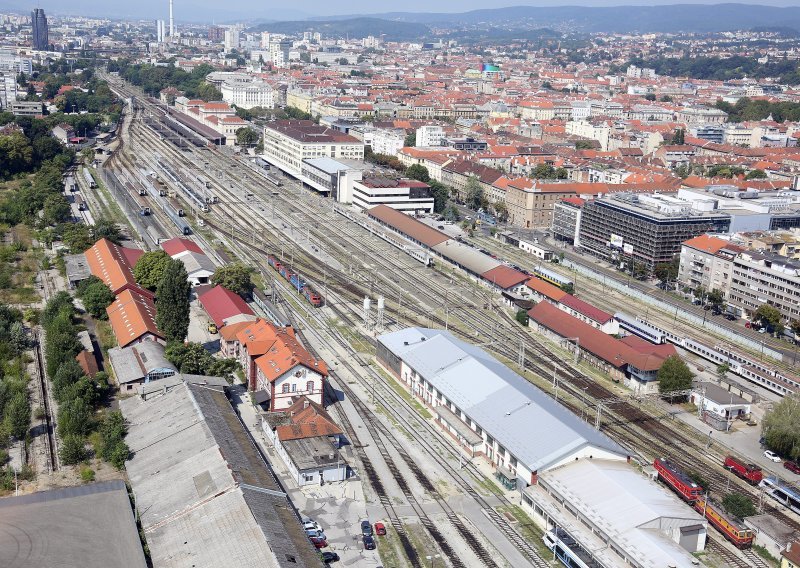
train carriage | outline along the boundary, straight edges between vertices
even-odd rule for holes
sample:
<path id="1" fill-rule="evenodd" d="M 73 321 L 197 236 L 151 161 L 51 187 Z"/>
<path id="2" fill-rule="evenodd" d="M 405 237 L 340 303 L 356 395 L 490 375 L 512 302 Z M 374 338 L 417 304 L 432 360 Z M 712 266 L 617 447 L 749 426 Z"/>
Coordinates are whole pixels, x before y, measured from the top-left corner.
<path id="1" fill-rule="evenodd" d="M 702 496 L 694 502 L 694 508 L 716 528 L 728 540 L 738 548 L 742 549 L 751 547 L 753 543 L 754 537 L 754 532 L 738 520 L 726 514 L 720 505 Z"/>
<path id="2" fill-rule="evenodd" d="M 271 254 L 267 258 L 268 265 L 274 270 L 280 274 L 280 276 L 290 283 L 297 293 L 303 296 L 309 304 L 315 307 L 319 307 L 323 305 L 324 301 L 321 295 L 298 273 L 292 270 L 289 266 L 285 265 L 275 256 Z"/>

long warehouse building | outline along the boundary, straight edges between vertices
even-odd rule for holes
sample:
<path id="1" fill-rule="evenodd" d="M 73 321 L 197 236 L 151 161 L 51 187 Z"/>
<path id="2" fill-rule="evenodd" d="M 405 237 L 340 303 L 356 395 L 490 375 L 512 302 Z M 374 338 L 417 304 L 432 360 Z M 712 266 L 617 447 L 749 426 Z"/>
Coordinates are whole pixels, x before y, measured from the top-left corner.
<path id="1" fill-rule="evenodd" d="M 628 464 L 629 452 L 528 381 L 479 348 L 459 340 L 447 331 L 422 328 L 409 328 L 379 336 L 376 357 L 379 364 L 418 400 L 431 409 L 439 427 L 472 456 L 485 458 L 495 470 L 495 478 L 509 489 L 519 490 L 526 511 L 548 534 L 548 544 L 560 558 L 569 558 L 573 565 L 606 568 L 626 566 L 662 566 L 691 567 L 694 559 L 691 554 L 705 547 L 706 523 L 691 507 L 679 501 L 672 493 Z"/>

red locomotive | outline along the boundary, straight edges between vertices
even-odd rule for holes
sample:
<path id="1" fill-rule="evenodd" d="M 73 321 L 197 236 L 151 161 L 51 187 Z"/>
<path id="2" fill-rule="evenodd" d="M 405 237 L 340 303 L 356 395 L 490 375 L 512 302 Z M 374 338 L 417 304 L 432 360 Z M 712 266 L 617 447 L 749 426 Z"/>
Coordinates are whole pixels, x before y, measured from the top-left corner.
<path id="1" fill-rule="evenodd" d="M 296 273 L 287 265 L 282 264 L 278 258 L 273 255 L 268 255 L 268 264 L 282 276 L 286 280 L 291 284 L 293 288 L 311 304 L 317 308 L 323 305 L 323 299 L 320 294 L 315 291 L 300 275 Z"/>
<path id="2" fill-rule="evenodd" d="M 751 547 L 754 539 L 753 531 L 745 526 L 737 520 L 732 518 L 723 512 L 722 507 L 704 497 L 700 497 L 694 503 L 694 508 L 702 515 L 716 528 L 724 535 L 724 537 L 738 548 L 742 549 Z"/>
<path id="3" fill-rule="evenodd" d="M 739 477 L 745 480 L 752 485 L 758 485 L 762 480 L 764 476 L 761 467 L 743 462 L 730 455 L 725 458 L 724 467 L 732 472 Z"/>
<path id="4" fill-rule="evenodd" d="M 658 458 L 654 460 L 653 466 L 657 470 L 659 479 L 662 479 L 666 483 L 686 501 L 692 503 L 702 496 L 703 488 L 694 482 L 684 473 L 680 469 L 664 458 Z"/>

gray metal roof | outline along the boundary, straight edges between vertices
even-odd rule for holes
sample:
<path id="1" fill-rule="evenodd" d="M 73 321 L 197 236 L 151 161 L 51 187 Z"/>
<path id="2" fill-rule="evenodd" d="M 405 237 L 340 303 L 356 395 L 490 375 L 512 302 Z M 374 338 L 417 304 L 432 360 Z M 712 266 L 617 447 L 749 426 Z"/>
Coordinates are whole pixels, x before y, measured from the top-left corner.
<path id="1" fill-rule="evenodd" d="M 500 265 L 501 262 L 484 253 L 479 250 L 452 239 L 443 242 L 432 247 L 434 251 L 456 263 L 475 274 L 480 275 Z"/>
<path id="2" fill-rule="evenodd" d="M 122 479 L 73 487 L 40 492 L 22 496 L 0 499 L 0 566 L 20 568 L 39 568 L 47 566 L 80 566 L 84 568 L 145 568 L 146 564 L 125 485 Z"/>
<path id="3" fill-rule="evenodd" d="M 212 260 L 206 255 L 190 251 L 178 258 L 184 265 L 188 275 L 191 276 L 198 272 L 206 271 L 212 274 L 216 271 L 216 267 Z"/>
<path id="4" fill-rule="evenodd" d="M 118 383 L 123 384 L 143 379 L 150 373 L 155 371 L 164 372 L 170 370 L 177 373 L 175 366 L 166 359 L 163 345 L 154 341 L 146 341 L 121 348 L 111 348 L 108 353 L 111 365 Z"/>
<path id="5" fill-rule="evenodd" d="M 351 167 L 338 161 L 328 157 L 305 159 L 304 162 L 320 170 L 330 174 L 334 174 L 340 171 L 352 169 Z"/>
<path id="6" fill-rule="evenodd" d="M 421 328 L 408 328 L 400 331 L 381 335 L 378 340 L 432 385 L 522 463 L 532 471 L 543 471 L 585 447 L 595 447 L 623 457 L 628 453 L 615 442 L 580 419 L 545 393 L 479 348 L 459 340 L 447 331 Z"/>
<path id="7" fill-rule="evenodd" d="M 302 531 L 296 514 L 275 477 L 253 445 L 221 388 L 202 384 L 189 383 L 175 386 L 162 394 L 153 393 L 144 400 L 138 396 L 120 400 L 120 407 L 130 425 L 127 440 L 134 456 L 126 465 L 155 567 L 163 568 L 188 568 L 192 566 L 286 568 L 321 565 L 319 557 Z"/>

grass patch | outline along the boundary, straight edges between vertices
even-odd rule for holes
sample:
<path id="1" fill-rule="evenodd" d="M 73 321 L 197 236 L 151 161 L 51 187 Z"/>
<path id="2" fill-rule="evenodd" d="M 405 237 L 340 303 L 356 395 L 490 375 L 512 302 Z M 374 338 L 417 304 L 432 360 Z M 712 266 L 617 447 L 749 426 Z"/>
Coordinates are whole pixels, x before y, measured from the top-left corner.
<path id="1" fill-rule="evenodd" d="M 511 524 L 519 534 L 524 537 L 526 541 L 532 544 L 543 558 L 548 558 L 548 555 L 552 556 L 552 552 L 545 546 L 542 539 L 544 532 L 520 506 L 514 505 L 502 505 L 496 509 L 500 514 L 506 516 L 512 516 L 516 523 Z"/>
<path id="2" fill-rule="evenodd" d="M 477 481 L 479 487 L 484 489 L 487 493 L 484 494 L 488 495 L 496 495 L 502 497 L 504 494 L 502 489 L 493 481 L 483 476 L 481 476 Z"/>
<path id="3" fill-rule="evenodd" d="M 412 545 L 419 555 L 423 566 L 427 562 L 424 556 L 441 554 L 441 552 L 422 525 L 414 524 L 406 524 L 405 528 Z"/>
<path id="4" fill-rule="evenodd" d="M 780 561 L 776 558 L 770 554 L 770 553 L 765 547 L 758 545 L 754 544 L 752 547 L 753 551 L 766 561 L 776 567 L 780 565 Z"/>
<path id="5" fill-rule="evenodd" d="M 108 321 L 96 320 L 95 323 L 96 324 L 95 329 L 97 339 L 105 358 L 109 349 L 117 346 L 117 342 L 110 323 Z"/>
<path id="6" fill-rule="evenodd" d="M 433 418 L 433 416 L 429 410 L 417 400 L 413 398 L 409 392 L 393 378 L 389 376 L 386 372 L 377 365 L 373 365 L 373 368 L 384 378 L 386 383 L 408 403 L 412 405 L 422 418 L 427 420 Z"/>
<path id="7" fill-rule="evenodd" d="M 410 563 L 405 556 L 399 536 L 392 525 L 386 521 L 386 535 L 382 537 L 377 537 L 376 541 L 378 544 L 377 550 L 381 559 L 383 566 L 392 567 L 396 567 L 410 565 Z"/>

